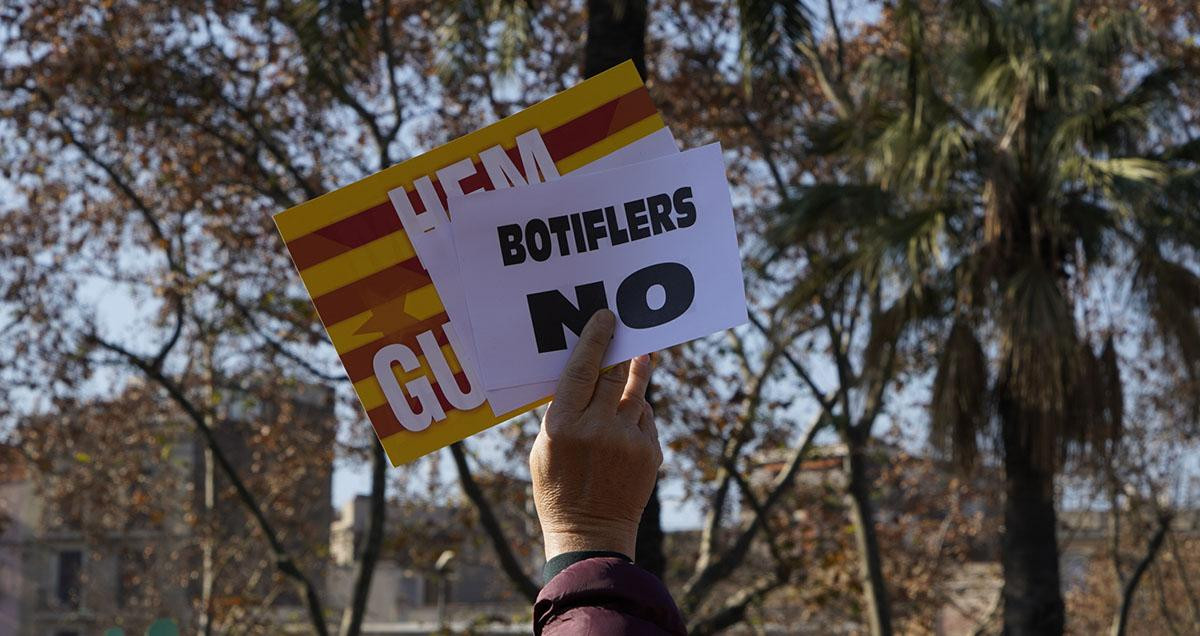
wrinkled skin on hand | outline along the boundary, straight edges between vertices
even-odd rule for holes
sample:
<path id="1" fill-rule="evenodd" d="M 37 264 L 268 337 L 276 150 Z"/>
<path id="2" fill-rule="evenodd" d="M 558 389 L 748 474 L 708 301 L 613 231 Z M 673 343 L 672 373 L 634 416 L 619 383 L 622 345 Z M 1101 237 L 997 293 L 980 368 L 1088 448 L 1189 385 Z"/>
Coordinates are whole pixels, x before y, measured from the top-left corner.
<path id="1" fill-rule="evenodd" d="M 611 550 L 633 557 L 638 522 L 654 486 L 663 457 L 651 407 L 644 398 L 653 365 L 649 356 L 641 356 L 602 372 L 601 362 L 615 329 L 615 315 L 609 310 L 595 313 L 583 331 L 558 384 L 555 397 L 545 415 L 529 459 L 535 505 L 543 531 L 547 559 L 564 552 L 583 550 Z"/>

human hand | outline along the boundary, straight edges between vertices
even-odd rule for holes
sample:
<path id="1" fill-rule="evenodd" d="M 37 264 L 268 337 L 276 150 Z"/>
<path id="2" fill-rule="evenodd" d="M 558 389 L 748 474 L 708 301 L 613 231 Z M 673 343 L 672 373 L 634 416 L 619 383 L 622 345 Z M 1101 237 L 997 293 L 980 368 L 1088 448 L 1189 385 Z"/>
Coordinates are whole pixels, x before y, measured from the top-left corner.
<path id="1" fill-rule="evenodd" d="M 655 483 L 662 453 L 651 407 L 644 398 L 652 367 L 650 356 L 641 356 L 601 373 L 600 365 L 615 328 L 615 315 L 607 309 L 596 312 L 585 327 L 565 369 L 531 451 L 530 462 L 534 501 L 542 528 L 547 560 L 561 553 L 582 550 L 614 551 L 633 557 L 638 523 Z"/>

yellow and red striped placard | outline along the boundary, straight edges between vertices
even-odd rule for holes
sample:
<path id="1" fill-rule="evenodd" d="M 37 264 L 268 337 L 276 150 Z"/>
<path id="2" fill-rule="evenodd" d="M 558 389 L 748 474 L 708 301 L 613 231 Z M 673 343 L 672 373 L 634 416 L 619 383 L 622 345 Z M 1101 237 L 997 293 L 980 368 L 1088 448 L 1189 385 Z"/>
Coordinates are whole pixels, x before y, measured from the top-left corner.
<path id="1" fill-rule="evenodd" d="M 468 411 L 454 409 L 434 380 L 434 374 L 417 343 L 418 335 L 431 331 L 463 392 L 469 384 L 446 337 L 447 317 L 431 279 L 415 254 L 387 192 L 403 186 L 417 213 L 425 210 L 413 182 L 467 157 L 474 160 L 477 173 L 460 181 L 464 192 L 493 188 L 486 171 L 481 168 L 479 152 L 500 145 L 517 161 L 516 136 L 537 128 L 560 174 L 565 174 L 659 130 L 665 126 L 632 62 L 626 62 L 510 117 L 354 183 L 279 213 L 273 217 L 331 340 L 393 466 L 407 462 L 534 408 L 540 401 L 495 417 L 487 403 Z M 400 386 L 422 377 L 427 377 L 447 417 L 418 432 L 407 430 L 397 419 L 375 376 L 374 357 L 382 347 L 400 343 L 415 352 L 421 367 L 408 372 L 392 367 Z M 417 412 L 423 407 L 410 395 L 410 408 Z M 439 197 L 446 198 L 441 185 L 433 181 Z"/>

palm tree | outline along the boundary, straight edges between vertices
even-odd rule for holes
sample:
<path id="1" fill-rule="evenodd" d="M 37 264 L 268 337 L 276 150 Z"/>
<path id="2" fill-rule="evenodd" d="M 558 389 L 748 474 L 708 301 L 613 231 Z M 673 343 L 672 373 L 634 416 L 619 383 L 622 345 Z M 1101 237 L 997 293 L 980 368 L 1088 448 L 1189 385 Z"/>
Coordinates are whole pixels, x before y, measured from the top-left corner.
<path id="1" fill-rule="evenodd" d="M 1088 281 L 1106 277 L 1129 282 L 1150 331 L 1193 379 L 1200 377 L 1200 280 L 1194 268 L 1200 241 L 1200 144 L 1189 136 L 1178 96 L 1197 94 L 1197 77 L 1155 51 L 1136 12 L 1111 11 L 1090 19 L 1073 1 L 1029 2 L 978 0 L 940 3 L 938 15 L 925 16 L 915 4 L 902 2 L 891 18 L 903 33 L 898 47 L 865 63 L 850 110 L 807 131 L 812 151 L 838 166 L 839 181 L 802 186 L 781 207 L 777 239 L 781 245 L 805 245 L 829 285 L 852 276 L 877 282 L 887 294 L 920 296 L 937 309 L 936 315 L 909 313 L 909 324 L 945 328 L 935 370 L 931 403 L 931 439 L 968 468 L 986 451 L 1003 465 L 1006 497 L 1002 548 L 1004 618 L 1006 634 L 1061 634 L 1064 621 L 1057 552 L 1054 478 L 1064 462 L 1075 456 L 1105 457 L 1119 443 L 1122 420 L 1122 380 L 1111 325 L 1091 324 L 1080 317 Z"/>

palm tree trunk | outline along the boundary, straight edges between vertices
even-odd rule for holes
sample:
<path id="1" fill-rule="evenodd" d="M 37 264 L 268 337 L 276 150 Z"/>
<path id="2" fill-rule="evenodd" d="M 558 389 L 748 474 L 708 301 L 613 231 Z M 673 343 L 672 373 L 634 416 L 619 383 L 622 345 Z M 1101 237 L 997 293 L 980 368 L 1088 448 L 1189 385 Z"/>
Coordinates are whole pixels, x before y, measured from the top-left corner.
<path id="1" fill-rule="evenodd" d="M 1002 395 L 999 406 L 1003 442 L 1006 494 L 1004 509 L 1005 529 L 1002 544 L 1004 619 L 1004 634 L 1012 636 L 1039 635 L 1061 635 L 1064 629 L 1064 606 L 1061 594 L 1052 469 L 1034 462 L 1028 423 L 1023 422 L 1020 411 L 1011 400 Z"/>
<path id="2" fill-rule="evenodd" d="M 860 578 L 862 582 L 871 636 L 890 636 L 892 629 L 889 603 L 882 568 L 880 550 L 874 524 L 875 516 L 871 497 L 871 487 L 864 456 L 865 439 L 851 430 L 844 438 L 848 444 L 844 468 L 848 480 L 847 496 L 859 559 Z"/>

